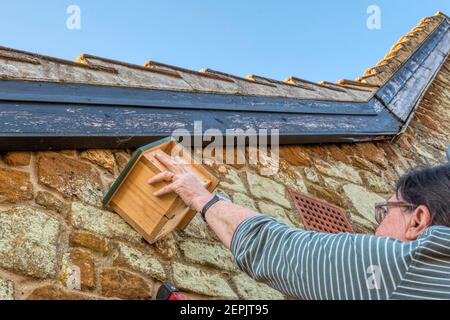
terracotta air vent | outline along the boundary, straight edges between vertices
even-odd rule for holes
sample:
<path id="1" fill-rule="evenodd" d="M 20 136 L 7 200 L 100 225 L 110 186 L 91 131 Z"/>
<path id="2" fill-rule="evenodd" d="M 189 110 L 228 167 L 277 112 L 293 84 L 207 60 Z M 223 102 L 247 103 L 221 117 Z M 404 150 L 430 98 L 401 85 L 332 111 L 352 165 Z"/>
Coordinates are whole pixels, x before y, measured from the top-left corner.
<path id="1" fill-rule="evenodd" d="M 328 233 L 353 232 L 353 230 L 344 211 L 340 208 L 319 200 L 301 194 L 293 190 L 288 190 L 294 202 L 297 211 L 304 224 L 306 230 L 323 232 Z"/>

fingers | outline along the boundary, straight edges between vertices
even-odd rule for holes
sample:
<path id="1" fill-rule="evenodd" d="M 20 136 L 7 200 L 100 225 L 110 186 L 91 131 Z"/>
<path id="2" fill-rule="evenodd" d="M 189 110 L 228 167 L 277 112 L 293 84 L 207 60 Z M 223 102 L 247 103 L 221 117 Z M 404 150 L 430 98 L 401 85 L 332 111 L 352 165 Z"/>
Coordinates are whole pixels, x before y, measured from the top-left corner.
<path id="1" fill-rule="evenodd" d="M 173 181 L 176 178 L 174 173 L 169 171 L 164 171 L 154 176 L 148 180 L 148 184 L 153 184 L 164 181 L 169 182 Z M 158 197 L 169 193 L 173 191 L 174 189 L 174 183 L 168 185 L 153 193 L 153 195 Z"/>
<path id="2" fill-rule="evenodd" d="M 173 172 L 177 172 L 178 166 L 178 164 L 169 156 L 165 153 L 161 151 L 157 151 L 155 154 L 155 158 L 159 161 L 169 170 Z"/>
<path id="3" fill-rule="evenodd" d="M 148 184 L 153 184 L 164 181 L 166 182 L 170 182 L 174 180 L 175 175 L 173 172 L 167 171 L 165 171 L 158 174 L 157 174 L 148 180 Z"/>
<path id="4" fill-rule="evenodd" d="M 174 191 L 175 186 L 173 182 L 172 184 L 168 185 L 153 193 L 153 195 L 157 197 L 165 195 Z"/>
<path id="5" fill-rule="evenodd" d="M 175 156 L 174 158 L 176 162 L 180 164 L 185 165 L 190 164 L 186 161 L 187 160 L 179 156 Z"/>

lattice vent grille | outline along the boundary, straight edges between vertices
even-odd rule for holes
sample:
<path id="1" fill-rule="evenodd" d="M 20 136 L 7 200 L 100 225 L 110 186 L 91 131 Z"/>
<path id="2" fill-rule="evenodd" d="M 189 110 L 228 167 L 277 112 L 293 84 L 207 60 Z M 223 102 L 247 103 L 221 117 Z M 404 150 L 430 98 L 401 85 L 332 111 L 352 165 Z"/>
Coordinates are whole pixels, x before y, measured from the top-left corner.
<path id="1" fill-rule="evenodd" d="M 301 194 L 293 190 L 289 190 L 291 196 L 295 204 L 295 207 L 299 214 L 302 220 L 306 230 L 330 233 L 349 232 L 354 232 L 344 211 L 340 208 L 319 200 Z"/>

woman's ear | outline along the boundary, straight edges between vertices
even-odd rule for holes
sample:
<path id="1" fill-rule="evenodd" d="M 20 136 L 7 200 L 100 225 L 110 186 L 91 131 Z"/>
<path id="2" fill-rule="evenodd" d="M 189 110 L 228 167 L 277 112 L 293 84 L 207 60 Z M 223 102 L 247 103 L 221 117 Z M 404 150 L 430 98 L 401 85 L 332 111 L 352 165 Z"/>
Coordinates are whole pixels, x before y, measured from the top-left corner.
<path id="1" fill-rule="evenodd" d="M 424 205 L 420 205 L 411 213 L 411 217 L 410 222 L 406 231 L 406 238 L 410 241 L 414 241 L 430 226 L 432 217 L 430 212 L 428 208 Z"/>

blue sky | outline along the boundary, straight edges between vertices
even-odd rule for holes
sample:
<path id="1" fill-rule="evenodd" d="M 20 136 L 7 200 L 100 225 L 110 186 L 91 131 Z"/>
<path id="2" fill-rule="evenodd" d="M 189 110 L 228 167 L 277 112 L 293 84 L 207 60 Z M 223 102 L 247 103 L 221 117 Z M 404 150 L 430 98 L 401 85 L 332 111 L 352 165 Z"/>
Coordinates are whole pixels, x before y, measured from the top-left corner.
<path id="1" fill-rule="evenodd" d="M 342 78 L 354 79 L 383 57 L 396 40 L 417 24 L 422 17 L 433 15 L 438 10 L 450 15 L 450 1 L 446 0 L 362 0 L 332 1 L 318 0 L 310 1 L 192 0 L 154 0 L 113 0 L 16 0 L 3 2 L 0 6 L 0 45 L 41 53 L 71 60 L 81 53 L 87 53 L 134 63 L 142 65 L 145 61 L 152 60 L 180 66 L 196 70 L 206 67 L 242 76 L 252 73 L 281 80 L 291 75 L 315 81 L 325 80 L 332 81 Z M 81 10 L 81 30 L 69 30 L 66 26 L 67 15 L 66 10 L 69 5 L 78 5 Z M 370 30 L 365 26 L 368 15 L 366 11 L 369 5 L 378 5 L 381 10 L 381 30 Z"/>

